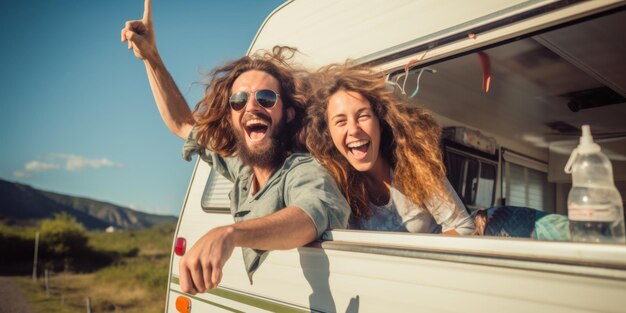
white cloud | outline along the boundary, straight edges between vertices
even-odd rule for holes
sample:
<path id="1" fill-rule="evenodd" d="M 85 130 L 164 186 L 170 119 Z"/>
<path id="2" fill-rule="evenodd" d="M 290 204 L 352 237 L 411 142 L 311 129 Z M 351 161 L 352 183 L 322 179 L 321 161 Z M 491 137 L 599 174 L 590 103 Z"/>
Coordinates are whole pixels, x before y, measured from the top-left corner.
<path id="1" fill-rule="evenodd" d="M 46 163 L 38 161 L 34 161 L 28 162 L 25 166 L 25 170 L 30 171 L 45 171 L 57 169 L 59 168 L 59 164 L 50 163 Z"/>
<path id="2" fill-rule="evenodd" d="M 75 171 L 80 170 L 84 168 L 90 168 L 99 169 L 105 167 L 122 167 L 122 164 L 114 162 L 106 158 L 93 159 L 77 155 L 69 154 L 52 154 L 51 156 L 55 158 L 65 160 L 65 169 L 69 171 Z"/>
<path id="3" fill-rule="evenodd" d="M 32 176 L 32 174 L 22 171 L 18 170 L 16 171 L 14 171 L 13 174 L 14 177 L 23 178 L 28 178 Z"/>
<path id="4" fill-rule="evenodd" d="M 31 177 L 33 172 L 39 172 L 62 169 L 62 168 L 68 171 L 76 171 L 88 168 L 98 169 L 108 167 L 121 167 L 124 165 L 112 161 L 107 158 L 94 158 L 94 159 L 72 154 L 64 154 L 54 153 L 48 155 L 45 162 L 34 160 L 25 164 L 23 170 L 16 170 L 13 174 L 13 176 L 23 178 Z"/>

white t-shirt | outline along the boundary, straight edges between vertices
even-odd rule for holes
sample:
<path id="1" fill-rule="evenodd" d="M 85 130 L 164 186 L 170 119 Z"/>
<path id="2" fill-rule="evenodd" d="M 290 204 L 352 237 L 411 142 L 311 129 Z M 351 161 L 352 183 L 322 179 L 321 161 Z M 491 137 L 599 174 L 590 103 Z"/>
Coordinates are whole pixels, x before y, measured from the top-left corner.
<path id="1" fill-rule="evenodd" d="M 455 230 L 462 235 L 470 235 L 474 232 L 475 226 L 472 220 L 460 199 L 446 178 L 444 183 L 453 201 L 442 201 L 438 199 L 434 200 L 430 211 L 415 204 L 392 185 L 390 192 L 390 202 L 381 206 L 376 205 L 370 202 L 369 205 L 373 214 L 370 219 L 362 219 L 356 223 L 355 228 L 367 230 L 393 231 L 419 233 L 439 233 L 451 230 Z"/>

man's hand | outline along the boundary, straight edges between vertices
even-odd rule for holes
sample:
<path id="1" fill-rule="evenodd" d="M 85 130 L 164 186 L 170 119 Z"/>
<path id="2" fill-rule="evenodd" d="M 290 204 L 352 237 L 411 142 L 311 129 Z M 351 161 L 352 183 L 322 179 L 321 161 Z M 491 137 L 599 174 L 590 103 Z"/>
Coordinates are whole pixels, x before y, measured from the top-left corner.
<path id="1" fill-rule="evenodd" d="M 217 287 L 222 278 L 222 269 L 226 261 L 230 258 L 235 247 L 244 247 L 267 251 L 280 249 L 284 250 L 303 246 L 317 238 L 317 230 L 311 218 L 300 207 L 290 206 L 266 216 L 212 229 L 199 239 L 180 261 L 179 268 L 180 285 L 183 292 L 193 294 Z"/>
<path id="2" fill-rule="evenodd" d="M 145 0 L 143 18 L 140 20 L 127 21 L 121 32 L 121 42 L 128 42 L 128 50 L 132 49 L 136 57 L 143 60 L 153 60 L 157 56 L 157 52 L 153 24 L 152 19 L 151 0 Z"/>
<path id="3" fill-rule="evenodd" d="M 232 226 L 223 226 L 211 230 L 198 240 L 188 252 L 183 257 L 180 261 L 179 265 L 180 285 L 183 292 L 194 294 L 215 288 L 220 283 L 222 276 L 222 268 L 226 262 L 231 256 L 235 246 L 234 237 L 234 230 Z"/>

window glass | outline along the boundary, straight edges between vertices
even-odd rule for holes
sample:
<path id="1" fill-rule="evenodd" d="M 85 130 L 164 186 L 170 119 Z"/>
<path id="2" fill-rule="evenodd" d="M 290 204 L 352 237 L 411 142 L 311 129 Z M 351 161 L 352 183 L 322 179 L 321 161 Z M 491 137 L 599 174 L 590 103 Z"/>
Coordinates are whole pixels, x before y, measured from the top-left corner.
<path id="1" fill-rule="evenodd" d="M 451 151 L 451 148 L 446 147 L 445 161 L 447 174 L 447 178 L 465 205 L 471 209 L 482 208 L 492 207 L 494 198 L 497 164 L 493 164 L 478 158 L 469 153 Z"/>
<path id="2" fill-rule="evenodd" d="M 463 184 L 463 180 L 465 169 L 465 158 L 462 156 L 452 152 L 446 150 L 446 163 L 447 177 L 449 181 L 459 196 L 459 197 L 463 198 L 462 194 Z"/>
<path id="3" fill-rule="evenodd" d="M 527 169 L 527 189 L 528 199 L 527 203 L 529 207 L 536 208 L 544 211 L 544 198 L 546 194 L 545 185 L 547 178 L 547 174 L 531 169 Z"/>
<path id="4" fill-rule="evenodd" d="M 466 177 L 464 180 L 465 183 L 464 188 L 464 199 L 467 204 L 475 205 L 476 193 L 479 176 L 478 177 L 479 163 L 477 160 L 468 158 L 466 161 Z"/>
<path id="5" fill-rule="evenodd" d="M 496 165 L 491 164 L 483 162 L 481 162 L 481 171 L 480 178 L 478 182 L 478 187 L 476 197 L 475 205 L 479 207 L 486 208 L 492 206 L 495 188 L 496 174 Z"/>
<path id="6" fill-rule="evenodd" d="M 211 170 L 201 201 L 202 208 L 206 211 L 218 211 L 229 212 L 230 204 L 230 199 L 229 194 L 233 184 L 223 176 L 215 171 Z"/>
<path id="7" fill-rule="evenodd" d="M 507 163 L 508 173 L 508 183 L 509 181 L 507 192 L 507 204 L 514 206 L 527 206 L 526 189 L 526 179 L 525 174 L 524 167 L 511 163 Z"/>
<path id="8" fill-rule="evenodd" d="M 551 212 L 555 212 L 555 195 L 556 189 L 554 184 L 548 182 L 547 173 L 512 163 L 506 162 L 507 171 L 506 176 L 509 183 L 504 185 L 506 191 L 507 205 L 527 207 L 543 211 Z"/>

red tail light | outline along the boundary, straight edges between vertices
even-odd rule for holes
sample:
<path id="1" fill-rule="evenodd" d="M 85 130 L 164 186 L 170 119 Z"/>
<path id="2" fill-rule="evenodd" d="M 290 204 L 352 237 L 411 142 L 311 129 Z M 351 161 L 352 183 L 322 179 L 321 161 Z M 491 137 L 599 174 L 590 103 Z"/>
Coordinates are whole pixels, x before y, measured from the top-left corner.
<path id="1" fill-rule="evenodd" d="M 186 248 L 186 242 L 185 238 L 181 237 L 179 237 L 176 239 L 175 248 L 175 254 L 179 256 L 180 256 L 184 255 Z"/>

